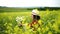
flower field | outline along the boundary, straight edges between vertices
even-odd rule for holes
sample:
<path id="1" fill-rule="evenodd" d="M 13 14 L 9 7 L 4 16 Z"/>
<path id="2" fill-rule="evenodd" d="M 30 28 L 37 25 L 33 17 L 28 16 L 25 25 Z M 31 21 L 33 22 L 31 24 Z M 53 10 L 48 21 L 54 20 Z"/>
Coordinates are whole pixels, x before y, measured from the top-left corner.
<path id="1" fill-rule="evenodd" d="M 28 24 L 32 22 L 31 12 L 26 11 L 28 12 L 6 12 L 0 13 L 0 34 L 60 34 L 60 10 L 54 11 L 56 10 L 51 11 L 48 10 L 44 11 L 40 11 L 40 15 L 41 19 L 38 21 L 40 25 L 38 28 L 38 24 L 34 25 L 33 26 L 37 28 L 34 32 L 33 29 L 34 28 L 29 27 Z M 18 25 L 20 21 L 20 18 L 21 18 L 22 21 L 23 19 L 22 23 L 24 25 L 19 27 Z M 19 17 L 21 16 L 25 17 L 24 18 Z M 17 18 L 17 16 L 18 16 L 18 17 Z"/>

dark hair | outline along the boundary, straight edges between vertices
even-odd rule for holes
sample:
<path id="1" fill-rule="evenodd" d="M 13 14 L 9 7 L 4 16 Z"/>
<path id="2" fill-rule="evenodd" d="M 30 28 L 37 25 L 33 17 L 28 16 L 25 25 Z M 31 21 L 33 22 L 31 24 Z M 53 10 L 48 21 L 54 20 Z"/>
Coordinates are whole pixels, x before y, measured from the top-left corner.
<path id="1" fill-rule="evenodd" d="M 33 19 L 39 20 L 40 18 L 41 17 L 37 15 L 33 15 Z"/>

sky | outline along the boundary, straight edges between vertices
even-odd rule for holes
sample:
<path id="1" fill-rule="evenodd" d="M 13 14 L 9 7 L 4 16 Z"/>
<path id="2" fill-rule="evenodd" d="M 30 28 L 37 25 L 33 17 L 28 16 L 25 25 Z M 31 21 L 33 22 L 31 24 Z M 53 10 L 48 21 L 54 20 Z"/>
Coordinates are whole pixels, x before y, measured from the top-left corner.
<path id="1" fill-rule="evenodd" d="M 11 7 L 60 7 L 60 0 L 0 0 L 0 6 L 4 6 Z"/>

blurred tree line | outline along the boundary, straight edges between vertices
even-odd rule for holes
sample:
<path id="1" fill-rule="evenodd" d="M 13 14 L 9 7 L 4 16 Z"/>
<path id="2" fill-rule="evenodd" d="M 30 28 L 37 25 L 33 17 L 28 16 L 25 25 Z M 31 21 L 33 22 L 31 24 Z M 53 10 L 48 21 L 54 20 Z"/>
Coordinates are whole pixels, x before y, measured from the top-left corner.
<path id="1" fill-rule="evenodd" d="M 38 7 L 36 8 L 27 8 L 27 10 L 37 9 L 41 11 L 46 11 L 48 8 L 49 11 L 56 10 L 60 10 L 60 7 Z"/>
<path id="2" fill-rule="evenodd" d="M 38 9 L 40 11 L 44 11 L 48 10 L 51 11 L 56 10 L 54 11 L 60 10 L 60 7 L 30 7 L 26 8 L 28 7 L 23 8 L 19 7 L 12 7 L 0 6 L 0 12 L 14 12 L 18 11 L 16 12 L 28 11 L 29 10 L 30 11 L 34 9 Z M 4 9 L 4 10 L 3 11 L 3 9 Z M 7 11 L 7 9 L 8 9 L 8 10 Z"/>

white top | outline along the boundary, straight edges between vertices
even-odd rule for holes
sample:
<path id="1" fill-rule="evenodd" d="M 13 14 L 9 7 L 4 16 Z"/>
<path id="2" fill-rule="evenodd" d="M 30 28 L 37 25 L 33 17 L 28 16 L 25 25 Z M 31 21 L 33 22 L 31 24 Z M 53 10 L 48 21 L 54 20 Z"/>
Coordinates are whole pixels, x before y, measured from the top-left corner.
<path id="1" fill-rule="evenodd" d="M 39 15 L 39 11 L 37 9 L 33 9 L 35 10 L 32 10 L 32 15 Z"/>

